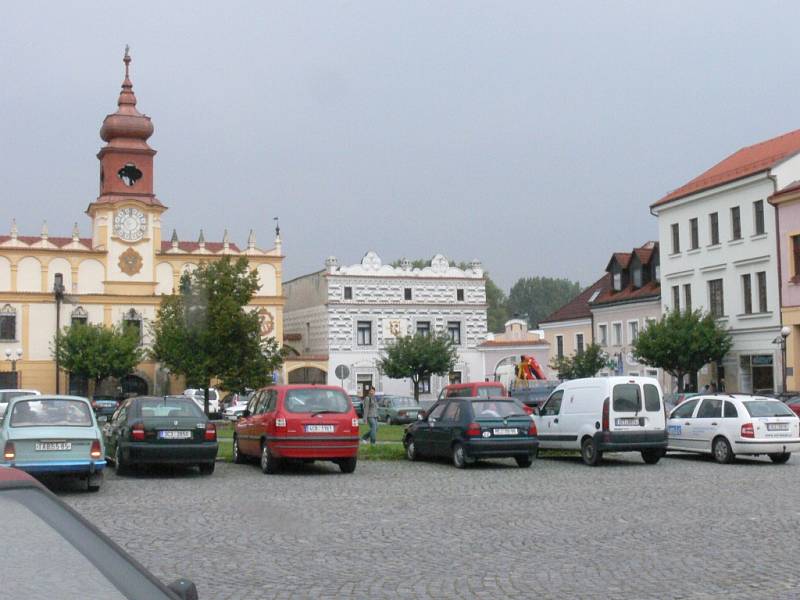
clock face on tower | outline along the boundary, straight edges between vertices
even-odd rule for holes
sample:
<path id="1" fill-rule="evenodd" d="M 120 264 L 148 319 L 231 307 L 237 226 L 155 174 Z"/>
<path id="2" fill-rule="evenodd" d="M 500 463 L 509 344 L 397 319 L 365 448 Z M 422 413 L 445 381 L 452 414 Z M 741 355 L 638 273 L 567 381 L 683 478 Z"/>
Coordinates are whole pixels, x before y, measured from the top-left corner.
<path id="1" fill-rule="evenodd" d="M 129 207 L 118 210 L 114 218 L 114 223 L 113 227 L 115 235 L 125 241 L 134 242 L 142 239 L 145 234 L 147 226 L 147 218 L 138 208 Z"/>

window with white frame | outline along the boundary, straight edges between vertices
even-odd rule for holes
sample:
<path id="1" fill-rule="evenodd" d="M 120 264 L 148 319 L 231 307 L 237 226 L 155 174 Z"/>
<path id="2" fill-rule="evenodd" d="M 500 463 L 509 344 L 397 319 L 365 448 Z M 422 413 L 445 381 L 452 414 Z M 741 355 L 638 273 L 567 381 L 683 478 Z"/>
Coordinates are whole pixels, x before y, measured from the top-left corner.
<path id="1" fill-rule="evenodd" d="M 5 304 L 0 310 L 0 341 L 16 341 L 16 310 L 9 304 Z"/>
<path id="2" fill-rule="evenodd" d="M 447 331 L 450 338 L 454 344 L 459 345 L 461 344 L 461 321 L 448 321 L 447 326 Z"/>
<path id="3" fill-rule="evenodd" d="M 352 288 L 351 286 L 345 286 L 343 292 L 343 299 L 346 300 L 352 300 L 353 297 Z"/>
<path id="4" fill-rule="evenodd" d="M 628 321 L 629 331 L 629 338 L 631 343 L 633 343 L 638 339 L 639 331 L 639 325 L 638 321 Z"/>
<path id="5" fill-rule="evenodd" d="M 416 326 L 416 334 L 418 335 L 429 336 L 431 332 L 431 325 L 430 321 L 417 321 Z"/>
<path id="6" fill-rule="evenodd" d="M 564 352 L 563 335 L 557 335 L 555 339 L 556 339 L 556 350 L 558 358 L 563 358 Z"/>
<path id="7" fill-rule="evenodd" d="M 598 325 L 598 338 L 600 346 L 604 347 L 608 345 L 608 328 L 607 324 L 603 323 Z"/>
<path id="8" fill-rule="evenodd" d="M 139 340 L 139 344 L 142 344 L 143 326 L 143 322 L 142 315 L 132 308 L 123 314 L 123 329 L 125 332 L 135 336 Z"/>
<path id="9" fill-rule="evenodd" d="M 83 325 L 88 324 L 88 313 L 82 306 L 78 306 L 71 314 L 71 326 L 79 325 Z"/>
<path id="10" fill-rule="evenodd" d="M 649 377 L 658 377 L 658 370 L 650 369 L 645 370 L 645 375 Z"/>
<path id="11" fill-rule="evenodd" d="M 418 387 L 419 393 L 425 394 L 429 394 L 431 391 L 431 380 L 429 375 L 420 379 L 418 383 Z"/>
<path id="12" fill-rule="evenodd" d="M 368 346 L 372 345 L 372 321 L 357 321 L 357 346 Z"/>
<path id="13" fill-rule="evenodd" d="M 579 333 L 575 335 L 575 342 L 576 350 L 577 354 L 582 354 L 584 350 L 584 334 Z"/>
<path id="14" fill-rule="evenodd" d="M 618 323 L 613 323 L 612 327 L 613 335 L 612 341 L 614 346 L 621 346 L 623 343 L 623 331 L 621 322 L 616 322 Z"/>

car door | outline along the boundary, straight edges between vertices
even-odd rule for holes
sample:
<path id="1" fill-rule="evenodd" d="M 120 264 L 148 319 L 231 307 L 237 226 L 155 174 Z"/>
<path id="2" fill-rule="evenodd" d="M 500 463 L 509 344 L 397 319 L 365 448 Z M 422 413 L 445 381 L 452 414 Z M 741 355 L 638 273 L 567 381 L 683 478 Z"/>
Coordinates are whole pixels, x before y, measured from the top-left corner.
<path id="1" fill-rule="evenodd" d="M 702 399 L 699 407 L 692 421 L 692 436 L 689 442 L 690 449 L 701 452 L 710 452 L 712 441 L 720 432 L 722 421 L 722 416 L 723 398 L 707 397 Z"/>
<path id="2" fill-rule="evenodd" d="M 274 406 L 277 393 L 275 389 L 269 389 L 262 393 L 261 398 L 255 408 L 255 414 L 252 419 L 252 424 L 251 437 L 257 449 L 260 453 L 260 439 L 267 434 L 270 415 L 268 411 L 270 405 Z"/>
<path id="3" fill-rule="evenodd" d="M 129 399 L 122 404 L 113 415 L 111 420 L 105 424 L 103 430 L 106 456 L 115 457 L 116 449 L 127 425 L 127 418 L 130 407 L 132 401 Z"/>
<path id="4" fill-rule="evenodd" d="M 564 394 L 564 390 L 558 390 L 552 393 L 541 409 L 537 421 L 537 427 L 540 447 L 545 448 L 561 448 L 566 446 L 566 443 L 561 439 L 559 418 Z"/>
<path id="5" fill-rule="evenodd" d="M 699 399 L 692 399 L 684 402 L 673 409 L 670 415 L 667 426 L 668 434 L 668 447 L 672 450 L 691 450 L 690 442 L 692 438 L 694 429 L 692 417 L 699 403 Z"/>
<path id="6" fill-rule="evenodd" d="M 236 432 L 238 440 L 240 452 L 249 455 L 257 455 L 259 451 L 251 436 L 252 432 L 255 409 L 262 396 L 263 391 L 257 391 L 251 398 L 246 411 L 247 416 L 241 419 L 236 422 Z"/>
<path id="7" fill-rule="evenodd" d="M 454 438 L 455 431 L 459 426 L 461 410 L 463 402 L 453 400 L 448 403 L 443 412 L 441 419 L 432 427 L 432 433 L 434 452 L 437 456 L 450 456 L 451 452 L 451 445 Z"/>
<path id="8" fill-rule="evenodd" d="M 416 430 L 415 436 L 415 444 L 418 452 L 430 456 L 436 455 L 434 442 L 435 438 L 435 430 L 448 403 L 447 401 L 443 401 L 436 404 L 432 409 L 424 421 L 420 422 Z"/>

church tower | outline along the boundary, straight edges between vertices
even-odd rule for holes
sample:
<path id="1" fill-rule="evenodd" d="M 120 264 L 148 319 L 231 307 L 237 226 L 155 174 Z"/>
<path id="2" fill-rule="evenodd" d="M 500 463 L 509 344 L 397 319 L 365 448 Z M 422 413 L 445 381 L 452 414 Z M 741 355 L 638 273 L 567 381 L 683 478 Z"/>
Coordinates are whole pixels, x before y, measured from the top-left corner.
<path id="1" fill-rule="evenodd" d="M 155 255 L 161 247 L 161 215 L 167 208 L 155 197 L 153 181 L 153 160 L 156 153 L 146 142 L 155 131 L 151 119 L 136 109 L 137 102 L 130 77 L 131 58 L 127 46 L 124 57 L 125 73 L 119 98 L 117 111 L 106 116 L 100 130 L 100 138 L 106 142 L 97 155 L 100 162 L 99 196 L 86 210 L 92 221 L 92 248 L 107 253 L 105 293 L 142 294 L 153 294 L 155 286 Z"/>

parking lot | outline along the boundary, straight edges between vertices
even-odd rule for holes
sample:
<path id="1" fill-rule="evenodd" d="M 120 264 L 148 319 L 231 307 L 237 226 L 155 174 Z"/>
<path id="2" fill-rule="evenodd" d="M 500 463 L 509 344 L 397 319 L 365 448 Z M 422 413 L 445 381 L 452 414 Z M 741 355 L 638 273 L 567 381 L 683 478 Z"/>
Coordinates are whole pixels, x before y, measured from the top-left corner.
<path id="1" fill-rule="evenodd" d="M 593 469 L 572 458 L 540 459 L 529 469 L 518 469 L 512 461 L 487 462 L 462 472 L 445 463 L 361 462 L 353 475 L 341 475 L 333 465 L 322 463 L 276 476 L 264 476 L 255 465 L 218 464 L 216 474 L 204 478 L 194 472 L 157 471 L 119 478 L 109 471 L 103 488 L 95 495 L 60 486 L 56 491 L 166 582 L 183 575 L 197 582 L 202 600 L 221 598 L 599 598 L 797 598 L 800 593 L 800 574 L 793 564 L 800 545 L 800 457 L 780 467 L 759 458 L 725 466 L 692 456 L 663 459 L 657 466 L 645 466 L 637 455 L 620 455 Z"/>

